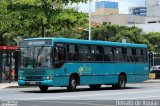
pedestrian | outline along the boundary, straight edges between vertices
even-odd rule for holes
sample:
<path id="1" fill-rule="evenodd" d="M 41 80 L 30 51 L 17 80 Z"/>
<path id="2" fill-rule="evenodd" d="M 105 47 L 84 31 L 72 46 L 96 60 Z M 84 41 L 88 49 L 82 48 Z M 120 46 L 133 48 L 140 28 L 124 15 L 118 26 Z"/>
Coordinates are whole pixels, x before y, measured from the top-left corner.
<path id="1" fill-rule="evenodd" d="M 9 78 L 10 72 L 10 67 L 8 63 L 5 68 L 6 80 L 9 80 L 10 76 Z"/>
<path id="2" fill-rule="evenodd" d="M 12 67 L 11 72 L 11 81 L 12 81 L 16 80 L 14 78 L 15 74 L 15 70 L 14 67 Z"/>

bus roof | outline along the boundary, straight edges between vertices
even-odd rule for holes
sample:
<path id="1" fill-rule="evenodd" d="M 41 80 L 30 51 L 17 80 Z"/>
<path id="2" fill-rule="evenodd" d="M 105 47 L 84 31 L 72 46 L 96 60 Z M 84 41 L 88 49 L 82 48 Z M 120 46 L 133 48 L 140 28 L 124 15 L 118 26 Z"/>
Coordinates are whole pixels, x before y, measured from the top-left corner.
<path id="1" fill-rule="evenodd" d="M 128 43 L 114 42 L 107 41 L 93 40 L 85 40 L 77 39 L 63 38 L 54 38 L 48 37 L 44 37 L 42 38 L 34 38 L 24 39 L 27 40 L 41 40 L 46 39 L 44 40 L 49 40 L 49 39 L 53 41 L 51 42 L 62 42 L 66 43 L 66 42 L 70 43 L 83 44 L 88 44 L 99 45 L 114 46 L 119 46 L 130 47 L 134 47 L 147 48 L 147 45 L 145 44 L 140 44 Z"/>

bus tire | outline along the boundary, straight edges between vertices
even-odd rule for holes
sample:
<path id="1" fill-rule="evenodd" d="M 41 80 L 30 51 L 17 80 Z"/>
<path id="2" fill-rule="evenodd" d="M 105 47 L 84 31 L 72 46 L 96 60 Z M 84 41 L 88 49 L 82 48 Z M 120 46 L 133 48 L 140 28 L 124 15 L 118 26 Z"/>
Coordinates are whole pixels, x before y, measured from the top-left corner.
<path id="1" fill-rule="evenodd" d="M 96 89 L 94 90 L 100 89 L 101 85 L 99 84 L 95 84 L 97 85 L 90 85 L 88 86 L 92 89 Z"/>
<path id="2" fill-rule="evenodd" d="M 39 86 L 39 87 L 42 93 L 43 92 L 47 92 L 48 88 L 48 86 Z"/>
<path id="3" fill-rule="evenodd" d="M 71 76 L 69 80 L 69 86 L 67 86 L 67 90 L 70 92 L 72 92 L 76 91 L 77 83 L 77 81 L 75 77 L 73 76 Z"/>
<path id="4" fill-rule="evenodd" d="M 120 74 L 118 79 L 118 83 L 117 84 L 113 84 L 112 86 L 113 88 L 124 89 L 126 85 L 126 76 L 122 74 Z"/>

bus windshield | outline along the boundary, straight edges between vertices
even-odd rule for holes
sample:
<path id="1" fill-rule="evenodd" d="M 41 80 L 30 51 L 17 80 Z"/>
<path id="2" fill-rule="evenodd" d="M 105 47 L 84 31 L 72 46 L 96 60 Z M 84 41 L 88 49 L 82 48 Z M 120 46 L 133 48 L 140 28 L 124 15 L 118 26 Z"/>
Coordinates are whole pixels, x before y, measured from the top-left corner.
<path id="1" fill-rule="evenodd" d="M 33 69 L 48 68 L 52 68 L 52 61 L 51 54 L 52 48 L 50 47 L 46 47 L 43 46 L 39 47 L 28 47 L 19 49 L 21 50 L 21 61 L 20 68 L 25 69 Z"/>

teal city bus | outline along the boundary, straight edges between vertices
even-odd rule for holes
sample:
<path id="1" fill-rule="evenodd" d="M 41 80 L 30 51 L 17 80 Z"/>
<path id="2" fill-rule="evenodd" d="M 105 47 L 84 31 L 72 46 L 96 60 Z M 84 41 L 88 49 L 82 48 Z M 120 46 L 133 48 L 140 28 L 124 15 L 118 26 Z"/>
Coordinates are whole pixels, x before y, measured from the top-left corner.
<path id="1" fill-rule="evenodd" d="M 99 89 L 103 85 L 111 85 L 115 88 L 125 88 L 126 83 L 141 82 L 147 80 L 149 71 L 148 65 L 147 50 L 147 45 L 143 44 L 136 44 L 115 42 L 87 40 L 72 39 L 62 38 L 32 38 L 23 40 L 20 44 L 20 56 L 19 77 L 18 84 L 21 86 L 39 86 L 40 90 L 44 92 L 48 90 L 48 87 L 55 87 L 53 86 L 62 87 L 66 87 L 70 91 L 75 91 L 78 84 L 79 85 L 89 85 L 90 88 L 95 89 Z"/>

